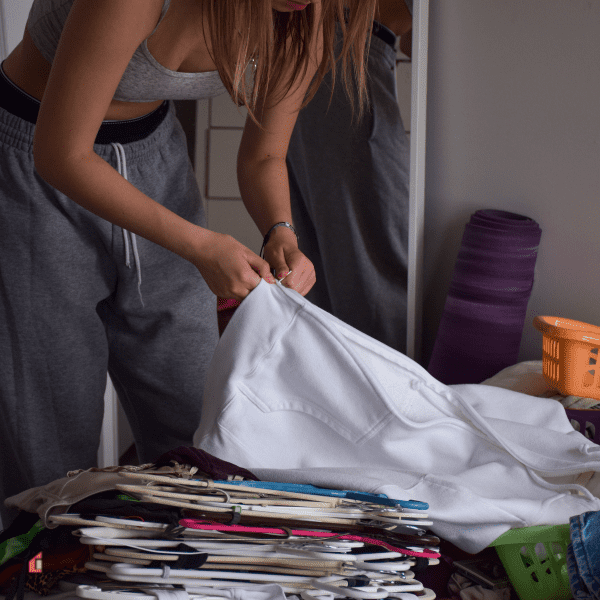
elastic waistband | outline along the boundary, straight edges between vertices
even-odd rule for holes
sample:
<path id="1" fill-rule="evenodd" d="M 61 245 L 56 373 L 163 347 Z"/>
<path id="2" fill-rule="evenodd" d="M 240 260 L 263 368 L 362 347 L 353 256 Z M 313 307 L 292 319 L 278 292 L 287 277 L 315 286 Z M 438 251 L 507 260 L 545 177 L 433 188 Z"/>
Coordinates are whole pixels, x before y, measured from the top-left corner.
<path id="1" fill-rule="evenodd" d="M 134 119 L 118 121 L 103 121 L 95 140 L 95 144 L 107 144 L 114 143 L 127 144 L 145 139 L 153 133 L 165 119 L 169 111 L 169 104 L 166 100 L 161 106 L 149 114 Z M 40 101 L 23 91 L 7 77 L 0 64 L 0 107 L 15 116 L 33 125 L 36 123 L 40 106 Z"/>
<path id="2" fill-rule="evenodd" d="M 174 103 L 169 101 L 167 105 L 167 113 L 163 121 L 156 129 L 141 140 L 127 143 L 122 145 L 128 160 L 140 161 L 160 150 L 166 145 L 173 134 L 175 128 L 179 126 L 176 116 Z M 0 146 L 4 146 L 27 153 L 32 153 L 35 125 L 9 112 L 0 106 Z M 114 147 L 110 143 L 102 144 L 95 143 L 93 149 L 96 154 L 106 160 L 111 161 L 115 159 Z"/>

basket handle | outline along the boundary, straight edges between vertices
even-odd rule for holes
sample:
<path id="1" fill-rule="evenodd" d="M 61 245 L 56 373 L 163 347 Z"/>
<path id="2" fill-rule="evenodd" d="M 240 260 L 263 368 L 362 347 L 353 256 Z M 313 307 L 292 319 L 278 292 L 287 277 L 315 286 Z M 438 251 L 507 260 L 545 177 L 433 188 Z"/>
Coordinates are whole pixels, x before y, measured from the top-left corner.
<path id="1" fill-rule="evenodd" d="M 592 346 L 600 346 L 600 328 L 590 324 L 574 320 L 552 316 L 536 316 L 533 321 L 534 327 L 545 335 L 554 339 L 566 339 L 583 342 Z"/>

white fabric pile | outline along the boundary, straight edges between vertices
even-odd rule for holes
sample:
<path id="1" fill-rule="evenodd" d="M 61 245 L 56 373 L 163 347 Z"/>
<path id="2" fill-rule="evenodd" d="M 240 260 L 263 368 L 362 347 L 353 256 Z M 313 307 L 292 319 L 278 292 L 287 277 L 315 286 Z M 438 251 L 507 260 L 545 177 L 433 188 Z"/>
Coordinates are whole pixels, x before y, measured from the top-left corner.
<path id="1" fill-rule="evenodd" d="M 203 417 L 194 444 L 221 458 L 247 468 L 263 480 L 302 483 L 380 493 L 399 499 L 416 499 L 428 502 L 433 532 L 471 553 L 478 552 L 509 528 L 568 522 L 569 516 L 600 509 L 597 475 L 585 487 L 576 483 L 581 474 L 600 471 L 600 447 L 573 430 L 559 402 L 486 385 L 443 385 L 414 361 L 354 329 L 311 304 L 293 290 L 263 282 L 243 301 L 225 331 L 214 356 L 205 392 Z"/>

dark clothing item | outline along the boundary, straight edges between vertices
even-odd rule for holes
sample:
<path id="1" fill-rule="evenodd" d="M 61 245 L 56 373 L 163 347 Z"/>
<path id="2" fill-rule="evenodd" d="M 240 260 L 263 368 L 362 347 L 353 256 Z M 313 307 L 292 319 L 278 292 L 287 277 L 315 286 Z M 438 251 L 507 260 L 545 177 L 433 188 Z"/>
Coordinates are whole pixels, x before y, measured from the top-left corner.
<path id="1" fill-rule="evenodd" d="M 93 519 L 97 516 L 101 516 L 127 518 L 135 517 L 145 521 L 177 525 L 180 518 L 180 512 L 177 508 L 148 502 L 131 501 L 123 500 L 116 498 L 100 497 L 94 496 L 83 500 L 71 506 L 70 512 L 79 514 L 84 518 Z M 109 494 L 114 494 L 114 492 L 109 492 Z"/>
<path id="2" fill-rule="evenodd" d="M 13 571 L 15 563 L 20 565 L 19 570 L 5 589 L 6 596 L 5 600 L 23 600 L 25 589 L 29 581 L 29 587 L 42 583 L 39 578 L 33 577 L 30 582 L 29 561 L 42 551 L 42 561 L 46 554 L 51 554 L 58 551 L 61 555 L 72 554 L 76 557 L 63 561 L 64 566 L 62 570 L 66 569 L 72 572 L 89 559 L 89 549 L 83 548 L 78 538 L 72 535 L 75 527 L 64 526 L 54 529 L 45 529 L 36 536 L 28 547 L 15 558 L 5 564 L 4 569 Z M 45 565 L 47 571 L 49 565 Z M 58 581 L 58 577 L 54 582 Z"/>
<path id="3" fill-rule="evenodd" d="M 208 553 L 200 553 L 194 548 L 184 543 L 180 543 L 169 551 L 172 552 L 178 552 L 178 559 L 174 561 L 164 561 L 156 560 L 151 562 L 148 566 L 149 569 L 156 568 L 161 568 L 164 566 L 168 566 L 172 569 L 193 570 L 201 568 L 207 561 L 208 557 Z"/>
<path id="4" fill-rule="evenodd" d="M 361 121 L 352 123 L 352 111 L 338 72 L 330 109 L 331 75 L 327 75 L 309 105 L 300 111 L 291 139 L 287 157 L 293 220 L 300 239 L 299 247 L 315 265 L 317 282 L 305 298 L 364 333 L 401 352 L 405 352 L 408 248 L 408 215 L 410 148 L 398 106 L 395 75 L 396 53 L 389 43 L 374 35 L 371 39 L 368 62 L 368 92 L 372 106 Z M 341 33 L 338 25 L 337 53 L 340 49 Z M 381 25 L 377 29 L 395 35 Z"/>
<path id="5" fill-rule="evenodd" d="M 113 142 L 123 144 L 141 140 L 153 133 L 164 120 L 169 111 L 169 104 L 166 100 L 158 109 L 140 118 L 122 121 L 106 121 L 102 123 L 95 140 L 95 144 L 105 144 Z M 22 90 L 8 79 L 0 64 L 0 106 L 12 114 L 32 124 L 36 124 L 40 106 L 40 102 Z"/>
<path id="6" fill-rule="evenodd" d="M 239 477 L 250 480 L 259 481 L 257 477 L 249 471 L 234 464 L 220 459 L 199 448 L 182 446 L 169 451 L 159 457 L 155 464 L 155 467 L 167 466 L 173 461 L 183 465 L 195 466 L 206 476 L 216 480 L 226 480 L 232 477 Z"/>
<path id="7" fill-rule="evenodd" d="M 16 553 L 8 547 L 7 541 L 20 537 L 24 546 L 29 544 L 34 537 L 38 534 L 43 527 L 40 522 L 38 526 L 39 516 L 35 513 L 30 513 L 21 511 L 11 525 L 0 531 L 0 566 Z"/>

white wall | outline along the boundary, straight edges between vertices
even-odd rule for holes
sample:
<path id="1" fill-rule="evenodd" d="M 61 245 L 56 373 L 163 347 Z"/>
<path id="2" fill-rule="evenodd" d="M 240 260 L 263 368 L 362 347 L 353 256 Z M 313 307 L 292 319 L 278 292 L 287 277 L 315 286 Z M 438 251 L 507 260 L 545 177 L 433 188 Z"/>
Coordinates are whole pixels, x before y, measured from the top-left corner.
<path id="1" fill-rule="evenodd" d="M 541 334 L 531 325 L 534 315 L 558 315 L 600 325 L 600 281 L 598 277 L 600 185 L 600 68 L 600 2 L 592 0 L 451 0 L 430 4 L 425 221 L 423 342 L 423 365 L 428 363 L 465 225 L 474 211 L 484 208 L 497 208 L 520 213 L 537 220 L 542 230 L 534 288 L 530 300 L 519 360 L 541 359 Z"/>

